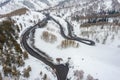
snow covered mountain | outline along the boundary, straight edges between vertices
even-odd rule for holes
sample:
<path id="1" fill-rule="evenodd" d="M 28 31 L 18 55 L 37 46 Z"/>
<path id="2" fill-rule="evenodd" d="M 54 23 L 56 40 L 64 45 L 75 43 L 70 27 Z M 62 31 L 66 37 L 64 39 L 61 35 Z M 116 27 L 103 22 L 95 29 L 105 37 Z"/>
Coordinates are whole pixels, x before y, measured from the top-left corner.
<path id="1" fill-rule="evenodd" d="M 44 29 L 38 28 L 35 31 L 35 32 L 32 37 L 33 39 L 32 45 L 36 48 L 45 51 L 53 60 L 53 62 L 58 64 L 61 63 L 69 62 L 70 66 L 69 65 L 70 70 L 68 74 L 68 79 L 71 80 L 82 80 L 80 79 L 87 80 L 118 80 L 120 79 L 119 75 L 120 75 L 119 69 L 120 71 L 120 62 L 119 64 L 120 58 L 120 5 L 120 0 L 0 0 L 0 23 L 5 20 L 10 18 L 14 21 L 14 25 L 18 25 L 20 32 L 18 33 L 19 37 L 16 41 L 20 44 L 20 36 L 21 36 L 23 32 L 25 32 L 27 28 L 36 24 L 46 18 L 46 15 L 49 15 L 55 19 L 60 24 L 56 23 L 54 20 L 50 19 L 47 24 Z M 25 65 L 17 68 L 21 73 L 19 80 L 42 80 L 47 74 L 47 79 L 50 80 L 56 80 L 56 76 L 50 67 L 46 65 L 40 61 L 29 55 L 29 59 L 25 60 Z M 89 46 L 84 44 L 77 41 L 66 40 L 61 34 L 60 25 L 58 25 L 61 24 L 66 35 L 69 37 L 69 31 L 67 21 L 69 22 L 72 27 L 72 32 L 73 36 L 91 40 L 95 42 L 97 44 L 94 46 Z M 30 73 L 30 77 L 29 78 L 25 78 L 24 79 L 22 70 L 28 66 L 31 66 L 32 70 Z M 3 72 L 2 72 L 3 68 L 4 67 L 0 66 L 0 73 L 2 73 L 2 75 L 3 79 L 5 77 Z M 14 78 L 10 76 L 6 77 L 12 80 L 12 78 L 15 79 Z M 61 62 L 57 61 L 58 58 L 63 60 Z M 44 36 L 46 34 L 50 36 L 44 37 Z M 3 45 L 5 49 L 6 48 L 6 44 Z M 1 50 L 1 44 L 3 43 L 0 43 L 0 48 Z M 31 44 L 30 41 L 29 44 Z M 2 49 L 0 52 L 1 53 Z M 4 49 L 3 52 L 5 51 Z"/>
<path id="2" fill-rule="evenodd" d="M 0 6 L 2 11 L 0 11 L 2 15 L 2 13 L 3 13 L 12 11 L 18 9 L 22 7 L 25 7 L 31 10 L 40 10 L 53 6 L 57 5 L 58 3 L 62 1 L 63 0 L 1 0 L 0 2 Z"/>
<path id="3" fill-rule="evenodd" d="M 81 10 L 83 13 L 88 13 L 89 11 L 89 13 L 97 11 L 97 12 L 101 10 L 109 10 L 114 9 L 119 10 L 120 8 L 120 1 L 118 0 L 2 0 L 0 1 L 1 3 L 1 8 L 0 10 L 2 10 L 1 13 L 3 13 L 5 9 L 5 13 L 6 12 L 8 11 L 9 13 L 11 10 L 15 10 L 22 7 L 25 7 L 31 10 L 41 10 L 46 9 L 50 7 L 54 7 L 55 5 L 55 9 L 57 7 L 58 9 L 62 7 L 67 7 L 65 6 L 69 7 L 72 6 L 72 8 L 70 10 L 72 9 L 72 12 L 74 9 L 74 12 L 71 13 L 77 12 Z M 7 8 L 8 7 L 10 8 Z"/>

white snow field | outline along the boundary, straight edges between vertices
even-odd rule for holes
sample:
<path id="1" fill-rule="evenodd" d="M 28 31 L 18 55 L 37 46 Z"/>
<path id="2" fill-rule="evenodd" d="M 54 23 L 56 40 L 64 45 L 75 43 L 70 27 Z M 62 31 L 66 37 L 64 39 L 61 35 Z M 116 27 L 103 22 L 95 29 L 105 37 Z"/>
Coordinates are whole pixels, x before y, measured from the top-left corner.
<path id="1" fill-rule="evenodd" d="M 89 74 L 90 74 L 94 77 L 99 79 L 100 80 L 118 80 L 120 79 L 119 75 L 120 75 L 120 57 L 120 48 L 119 48 L 116 46 L 106 45 L 98 44 L 98 43 L 94 46 L 90 46 L 80 43 L 79 42 L 80 46 L 79 48 L 71 48 L 71 47 L 66 49 L 62 49 L 58 48 L 58 46 L 63 39 L 64 41 L 64 39 L 61 35 L 59 31 L 60 31 L 59 27 L 55 22 L 51 21 L 49 21 L 46 27 L 41 29 L 41 28 L 36 29 L 35 36 L 35 46 L 39 49 L 46 52 L 49 55 L 54 58 L 54 62 L 56 62 L 55 59 L 58 58 L 62 58 L 64 62 L 68 62 L 67 61 L 69 57 L 71 58 L 71 62 L 70 62 L 73 67 L 74 65 L 74 68 L 72 69 L 70 69 L 70 73 L 69 73 L 68 77 L 74 76 L 72 71 L 77 70 L 83 70 L 85 72 L 85 76 Z M 43 31 L 47 31 L 51 33 L 52 33 L 57 36 L 57 41 L 54 43 L 47 43 L 43 40 L 41 39 L 41 35 Z M 58 22 L 63 22 L 62 25 L 63 25 L 67 24 L 62 20 Z M 47 28 L 54 29 L 54 31 L 47 30 Z M 117 44 L 120 44 L 119 40 L 118 42 L 117 40 Z M 58 20 L 60 19 L 55 18 Z M 74 80 L 74 79 L 75 78 L 71 79 Z"/>
<path id="2" fill-rule="evenodd" d="M 66 36 L 67 34 L 68 36 L 67 23 L 63 20 L 67 18 L 74 27 L 74 33 L 79 36 L 83 37 L 85 36 L 80 35 L 80 32 L 90 30 L 100 32 L 93 35 L 89 34 L 90 37 L 87 39 L 92 39 L 93 41 L 96 37 L 100 39 L 100 43 L 97 43 L 97 41 L 95 46 L 89 46 L 82 43 L 75 41 L 80 44 L 78 48 L 75 48 L 71 47 L 64 49 L 59 47 L 62 40 L 66 40 L 61 36 L 59 25 L 54 22 L 55 21 L 49 20 L 49 21 L 45 28 L 39 28 L 35 30 L 35 35 L 34 39 L 35 41 L 34 45 L 39 49 L 45 52 L 51 57 L 54 59 L 54 63 L 57 63 L 56 58 L 61 58 L 64 60 L 60 62 L 63 63 L 68 62 L 68 58 L 71 58 L 69 62 L 70 64 L 70 70 L 68 74 L 68 78 L 71 80 L 76 80 L 76 78 L 74 75 L 74 71 L 77 70 L 83 70 L 85 74 L 83 80 L 86 80 L 88 74 L 92 75 L 95 79 L 104 80 L 120 80 L 120 28 L 116 28 L 117 33 L 114 32 L 108 30 L 110 29 L 106 29 L 110 26 L 105 26 L 105 29 L 101 30 L 100 27 L 102 26 L 93 26 L 93 28 L 81 28 L 80 30 L 80 22 L 84 22 L 85 21 L 79 21 L 79 22 L 73 21 L 69 19 L 71 15 L 78 11 L 79 14 L 79 10 L 83 16 L 84 15 L 88 13 L 84 11 L 87 11 L 93 4 L 98 5 L 95 9 L 95 11 L 93 7 L 93 11 L 99 12 L 101 7 L 105 8 L 102 10 L 111 10 L 112 6 L 112 0 L 85 0 L 80 0 L 82 1 L 76 0 L 11 0 L 10 2 L 0 8 L 0 15 L 6 14 L 10 12 L 21 8 L 26 8 L 30 10 L 27 13 L 20 16 L 16 16 L 12 17 L 16 22 L 16 24 L 20 26 L 22 25 L 22 28 L 20 27 L 21 32 L 19 34 L 20 37 L 25 30 L 26 32 L 26 28 L 27 28 L 34 25 L 38 22 L 45 18 L 44 14 L 36 11 L 46 9 L 50 7 L 52 7 L 58 4 L 62 1 L 66 1 L 66 4 L 61 4 L 60 8 L 61 7 L 68 5 L 72 5 L 79 4 L 82 6 L 78 7 L 74 7 L 72 8 L 59 11 L 55 11 L 51 12 L 52 16 L 53 17 L 58 21 L 61 23 L 64 28 Z M 49 66 L 46 65 L 42 62 L 29 55 L 29 59 L 25 60 L 25 66 L 18 69 L 22 70 L 21 71 L 29 65 L 31 66 L 32 70 L 30 73 L 30 77 L 27 79 L 21 77 L 20 80 L 42 80 L 42 79 L 44 75 L 40 75 L 41 71 L 48 76 L 48 80 L 57 80 L 56 76 L 55 75 Z M 41 37 L 43 31 L 47 31 L 52 34 L 53 34 L 57 37 L 57 41 L 54 43 L 49 43 L 44 41 Z M 108 32 L 109 37 L 106 41 L 106 44 L 102 44 L 102 42 L 104 38 L 107 33 L 105 32 Z M 2 3 L 6 1 L 7 0 L 0 0 L 0 3 Z M 114 36 L 114 40 L 109 39 L 113 36 Z M 0 65 L 0 72 L 2 71 L 2 67 Z M 56 15 L 62 15 L 61 17 L 57 17 Z M 91 3 L 90 4 L 86 4 L 86 3 L 91 1 Z M 120 5 L 120 0 L 115 0 L 118 1 Z M 0 21 L 4 20 L 4 18 L 3 17 Z M 111 22 L 113 18 L 112 17 Z M 86 35 L 85 38 L 87 38 Z M 9 80 L 11 80 L 10 77 Z M 117 27 L 119 26 L 114 26 Z"/>

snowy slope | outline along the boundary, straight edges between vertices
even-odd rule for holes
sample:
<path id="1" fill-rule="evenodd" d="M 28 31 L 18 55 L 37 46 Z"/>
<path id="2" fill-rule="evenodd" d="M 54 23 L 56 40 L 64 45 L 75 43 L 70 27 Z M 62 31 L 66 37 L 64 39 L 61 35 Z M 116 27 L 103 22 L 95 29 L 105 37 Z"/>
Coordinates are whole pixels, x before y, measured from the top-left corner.
<path id="1" fill-rule="evenodd" d="M 61 0 L 3 0 L 5 1 L 1 0 L 0 3 L 1 3 L 0 6 L 1 7 L 0 10 L 0 14 L 3 14 L 13 11 L 22 7 L 25 7 L 31 10 L 42 10 L 46 8 L 50 8 L 49 7 L 57 5 L 60 1 L 63 1 Z M 7 1 L 8 1 L 10 2 L 6 3 L 6 5 L 1 4 Z"/>
<path id="2" fill-rule="evenodd" d="M 29 59 L 25 60 L 25 64 L 24 66 L 19 68 L 20 72 L 23 73 L 22 71 L 29 66 L 31 66 L 32 70 L 30 73 L 30 77 L 29 78 L 25 78 L 22 76 L 20 76 L 19 80 L 42 80 L 42 79 L 46 73 L 47 77 L 48 80 L 49 80 L 53 79 L 51 80 L 57 80 L 57 78 L 52 69 L 48 66 L 42 62 L 37 59 L 36 59 L 30 55 L 29 54 Z M 26 29 L 27 28 L 34 25 L 35 24 L 39 21 L 40 21 L 46 17 L 42 14 L 36 12 L 28 11 L 27 13 L 21 16 L 17 16 L 11 17 L 14 21 L 15 19 L 15 25 L 18 25 L 21 31 L 19 34 L 19 38 L 22 34 Z M 12 77 L 10 78 L 9 76 L 8 78 L 3 76 L 3 79 L 5 80 L 9 79 L 7 80 L 15 80 L 14 79 L 14 78 L 12 79 Z M 0 65 L 0 69 L 2 72 L 2 68 Z M 17 41 L 20 42 L 20 39 Z M 40 72 L 42 72 L 41 76 L 40 73 Z"/>
<path id="3" fill-rule="evenodd" d="M 54 13 L 55 14 L 63 16 L 67 16 L 65 15 L 69 16 L 72 16 L 77 14 L 78 15 L 88 15 L 99 12 L 105 10 L 105 11 L 115 9 L 116 10 L 120 10 L 120 2 L 117 0 L 65 0 L 65 2 L 61 4 L 58 4 L 60 5 L 56 7 L 57 9 L 58 10 L 53 11 Z M 63 7 L 68 7 L 68 8 L 60 10 L 59 9 L 60 8 L 65 8 Z"/>
<path id="4" fill-rule="evenodd" d="M 38 12 L 34 12 L 37 10 L 42 10 L 48 8 L 52 6 L 58 5 L 57 8 L 74 5 L 72 6 L 74 7 L 67 8 L 67 9 L 51 11 L 51 13 L 56 20 L 60 22 L 63 26 L 65 31 L 65 34 L 68 35 L 67 24 L 63 19 L 67 19 L 73 26 L 74 32 L 77 36 L 82 37 L 89 39 L 90 39 L 96 42 L 96 46 L 88 46 L 81 43 L 78 44 L 81 45 L 77 48 L 72 48 L 72 47 L 65 49 L 61 49 L 60 46 L 61 41 L 65 39 L 61 36 L 60 31 L 59 25 L 54 22 L 55 21 L 49 20 L 49 21 L 45 28 L 41 29 L 36 29 L 35 35 L 34 40 L 35 38 L 35 44 L 34 44 L 37 48 L 46 52 L 49 56 L 53 58 L 55 63 L 57 63 L 56 58 L 61 58 L 64 60 L 60 63 L 68 62 L 68 58 L 71 58 L 70 63 L 69 61 L 71 67 L 69 72 L 68 77 L 71 80 L 77 80 L 75 76 L 74 75 L 74 71 L 78 70 L 82 70 L 85 72 L 83 80 L 86 80 L 88 74 L 91 74 L 95 79 L 104 80 L 120 80 L 119 74 L 120 75 L 119 69 L 120 71 L 120 62 L 119 64 L 120 58 L 120 27 L 115 25 L 105 25 L 102 30 L 101 28 L 101 24 L 100 26 L 93 26 L 89 28 L 81 28 L 80 25 L 81 24 L 85 22 L 85 20 L 75 21 L 71 20 L 71 16 L 78 14 L 83 15 L 92 14 L 90 13 L 98 12 L 102 9 L 103 10 L 110 10 L 115 8 L 118 9 L 120 8 L 120 0 L 11 0 L 10 2 L 1 7 L 0 8 L 0 15 L 8 13 L 17 9 L 25 7 L 30 10 L 25 14 L 20 16 L 16 16 L 12 17 L 16 22 L 17 25 L 22 25 L 22 29 L 20 26 L 21 31 L 19 35 L 21 35 L 24 30 L 30 26 L 32 26 L 43 19 L 46 16 Z M 30 78 L 27 80 L 42 80 L 43 76 L 44 75 L 40 76 L 40 71 L 41 71 L 49 76 L 47 77 L 51 80 L 56 80 L 56 78 L 52 72 L 50 68 L 40 61 L 36 60 L 36 59 L 29 55 L 29 59 L 24 62 L 26 63 L 25 67 L 29 65 L 32 67 L 32 71 L 30 74 Z M 57 36 L 57 41 L 54 43 L 46 43 L 43 39 L 42 41 L 41 36 L 43 31 L 47 31 L 56 36 Z M 7 0 L 0 0 L 0 3 L 3 3 Z M 107 39 L 103 45 L 104 38 L 105 40 L 108 35 Z M 115 20 L 111 17 L 111 21 Z M 76 5 L 80 5 L 78 7 L 74 6 Z M 88 31 L 91 33 L 86 33 L 86 31 Z M 96 41 L 99 40 L 99 42 Z M 59 16 L 61 17 L 56 17 Z M 23 69 L 22 67 L 21 70 Z"/>
<path id="5" fill-rule="evenodd" d="M 69 73 L 68 78 L 72 78 L 69 80 L 76 80 L 74 76 L 74 71 L 77 70 L 82 70 L 85 72 L 84 79 L 82 80 L 86 80 L 87 75 L 90 74 L 96 79 L 98 78 L 100 80 L 118 80 L 120 79 L 119 75 L 120 75 L 119 69 L 120 71 L 120 62 L 119 64 L 120 58 L 120 53 L 119 55 L 120 49 L 118 47 L 105 45 L 97 44 L 96 42 L 96 46 L 93 46 L 93 47 L 85 45 L 79 42 L 80 46 L 79 48 L 71 48 L 64 49 L 58 48 L 59 45 L 62 40 L 64 40 L 64 39 L 59 32 L 60 29 L 58 25 L 53 21 L 49 21 L 49 22 L 45 28 L 43 29 L 36 29 L 35 38 L 35 46 L 39 49 L 43 51 L 47 51 L 45 52 L 52 57 L 53 57 L 54 61 L 57 61 L 54 59 L 58 58 L 62 58 L 64 63 L 65 62 L 66 62 L 70 56 L 71 60 L 70 62 L 72 67 L 73 65 L 74 67 L 75 68 L 70 68 L 70 72 Z M 47 43 L 39 37 L 41 37 L 43 31 L 47 31 L 57 36 L 57 41 L 54 43 Z M 63 19 L 57 19 L 57 16 L 56 19 L 63 24 L 63 28 L 65 24 L 65 22 L 63 22 Z M 120 44 L 120 42 L 119 42 L 116 44 Z M 50 30 L 47 29 L 49 28 Z M 41 45 L 42 43 L 42 47 Z M 114 76 L 113 74 L 114 72 Z"/>

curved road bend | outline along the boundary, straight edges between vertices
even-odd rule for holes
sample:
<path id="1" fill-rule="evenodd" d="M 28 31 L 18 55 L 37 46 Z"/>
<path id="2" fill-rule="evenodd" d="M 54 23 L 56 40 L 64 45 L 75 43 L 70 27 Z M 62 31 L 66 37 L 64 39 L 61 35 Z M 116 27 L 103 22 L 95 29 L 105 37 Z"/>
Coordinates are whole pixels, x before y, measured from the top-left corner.
<path id="1" fill-rule="evenodd" d="M 40 50 L 39 49 L 39 54 L 37 50 L 37 53 L 35 47 L 34 49 L 29 46 L 27 42 L 27 39 L 31 32 L 31 30 L 34 30 L 39 27 L 36 26 L 39 26 L 41 28 L 45 25 L 41 23 L 43 23 L 46 22 L 46 24 L 48 19 L 52 19 L 54 21 L 60 26 L 60 30 L 61 34 L 64 38 L 72 40 L 76 40 L 80 42 L 83 42 L 81 40 L 83 39 L 78 38 L 80 39 L 77 39 L 73 37 L 69 37 L 65 35 L 62 25 L 60 23 L 50 16 L 47 16 L 47 18 L 33 26 L 34 27 L 31 27 L 26 30 L 25 31 L 21 37 L 21 44 L 24 49 L 31 55 L 40 60 L 46 64 L 51 67 L 51 68 L 56 70 L 56 72 L 55 72 L 58 79 L 59 80 L 66 80 L 67 75 L 69 70 L 68 65 L 69 64 L 64 65 L 64 64 L 57 65 L 53 63 L 41 55 L 45 55 L 47 58 L 49 57 L 44 54 L 46 54 L 46 53 Z M 70 31 L 69 33 L 71 33 L 71 28 Z M 73 34 L 69 35 L 72 36 L 72 35 Z"/>
<path id="2" fill-rule="evenodd" d="M 49 15 L 49 18 L 53 20 L 55 22 L 60 26 L 60 32 L 63 37 L 63 38 L 68 39 L 72 40 L 71 39 L 71 38 L 65 35 L 63 27 L 59 22 Z"/>
<path id="3" fill-rule="evenodd" d="M 59 22 L 49 15 L 49 19 L 50 18 L 57 23 L 60 27 L 60 31 L 62 36 L 67 39 L 72 40 L 73 40 L 86 44 L 91 46 L 95 45 L 95 42 L 91 40 L 81 38 L 76 36 L 74 37 L 72 34 L 73 28 L 72 30 L 72 25 L 67 21 L 66 21 L 68 25 L 68 33 L 69 31 L 68 35 L 70 36 L 66 36 L 64 32 L 64 30 L 62 26 Z"/>
<path id="4" fill-rule="evenodd" d="M 53 63 L 44 57 L 40 55 L 45 53 L 42 53 L 42 50 L 41 53 L 38 53 L 30 47 L 27 43 L 27 39 L 31 31 L 31 29 L 36 29 L 37 25 L 40 25 L 41 22 L 38 23 L 34 26 L 29 28 L 22 34 L 21 39 L 21 44 L 24 49 L 31 55 L 39 60 L 40 60 L 45 63 L 45 64 L 49 66 L 54 70 L 56 70 L 56 73 L 55 71 L 58 80 L 66 80 L 67 75 L 69 70 L 68 65 L 68 64 L 63 65 L 65 64 L 63 64 L 57 65 Z M 43 25 L 39 26 L 42 27 L 43 27 Z"/>
<path id="5" fill-rule="evenodd" d="M 93 45 L 94 47 L 95 43 L 95 42 L 91 40 L 86 39 L 78 37 L 74 34 L 74 37 L 72 33 L 73 29 L 73 26 L 67 21 L 66 20 L 68 27 L 69 36 L 75 40 L 83 43 L 89 45 Z"/>

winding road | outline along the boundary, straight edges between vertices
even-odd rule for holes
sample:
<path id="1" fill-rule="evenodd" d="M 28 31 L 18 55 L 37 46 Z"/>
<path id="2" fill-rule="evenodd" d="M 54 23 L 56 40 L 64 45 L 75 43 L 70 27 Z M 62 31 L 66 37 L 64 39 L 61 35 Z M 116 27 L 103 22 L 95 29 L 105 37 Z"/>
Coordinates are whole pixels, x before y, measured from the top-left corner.
<path id="1" fill-rule="evenodd" d="M 86 39 L 78 37 L 74 34 L 75 35 L 72 34 L 73 30 L 73 26 L 67 21 L 66 21 L 68 25 L 68 29 L 69 35 L 71 38 L 72 39 L 85 44 L 88 45 L 94 46 L 95 44 L 95 42 L 91 40 Z"/>
<path id="2" fill-rule="evenodd" d="M 64 32 L 63 26 L 58 22 L 60 21 L 58 21 L 49 15 L 46 15 L 47 18 L 43 19 L 42 21 L 37 23 L 37 24 L 26 29 L 23 33 L 21 37 L 21 41 L 20 39 L 22 47 L 31 55 L 39 60 L 40 60 L 45 63 L 45 64 L 49 66 L 54 70 L 55 70 L 55 74 L 56 74 L 58 80 L 65 80 L 67 79 L 67 75 L 69 70 L 69 66 L 68 68 L 69 64 L 68 63 L 62 64 L 56 64 L 52 62 L 51 57 L 50 57 L 44 52 L 40 50 L 39 50 L 29 43 L 30 42 L 30 38 L 33 38 L 29 35 L 34 32 L 36 28 L 44 28 L 48 21 L 48 20 L 52 20 L 58 24 L 60 28 L 61 35 L 66 39 L 74 40 L 84 43 L 88 45 L 94 45 L 95 43 L 93 41 L 89 40 L 76 37 L 75 38 L 72 34 L 73 29 L 72 31 L 72 27 L 67 21 L 68 25 L 68 28 L 69 36 L 66 36 Z"/>
<path id="3" fill-rule="evenodd" d="M 66 80 L 67 75 L 69 70 L 67 62 L 66 64 L 59 64 L 59 65 L 52 63 L 54 62 L 49 61 L 49 59 L 47 59 L 48 57 L 41 56 L 44 54 L 46 54 L 46 53 L 40 50 L 39 51 L 41 52 L 37 53 L 39 52 L 36 52 L 36 50 L 30 47 L 28 43 L 29 36 L 31 32 L 31 30 L 35 30 L 39 25 L 39 28 L 41 27 L 42 28 L 45 24 L 40 25 L 42 23 L 47 20 L 47 18 L 42 21 L 31 27 L 27 28 L 27 30 L 25 30 L 21 37 L 21 44 L 24 49 L 31 55 L 39 60 L 40 60 L 45 63 L 45 64 L 49 66 L 54 70 L 55 70 L 56 75 L 58 80 Z"/>
<path id="4" fill-rule="evenodd" d="M 95 44 L 95 42 L 91 40 L 85 39 L 78 37 L 75 35 L 73 36 L 72 32 L 73 30 L 73 26 L 67 21 L 66 21 L 68 25 L 68 35 L 70 36 L 65 35 L 63 27 L 58 21 L 49 15 L 49 19 L 50 18 L 57 23 L 60 27 L 60 31 L 62 36 L 66 39 L 73 40 L 83 43 L 87 45 L 94 46 Z"/>

